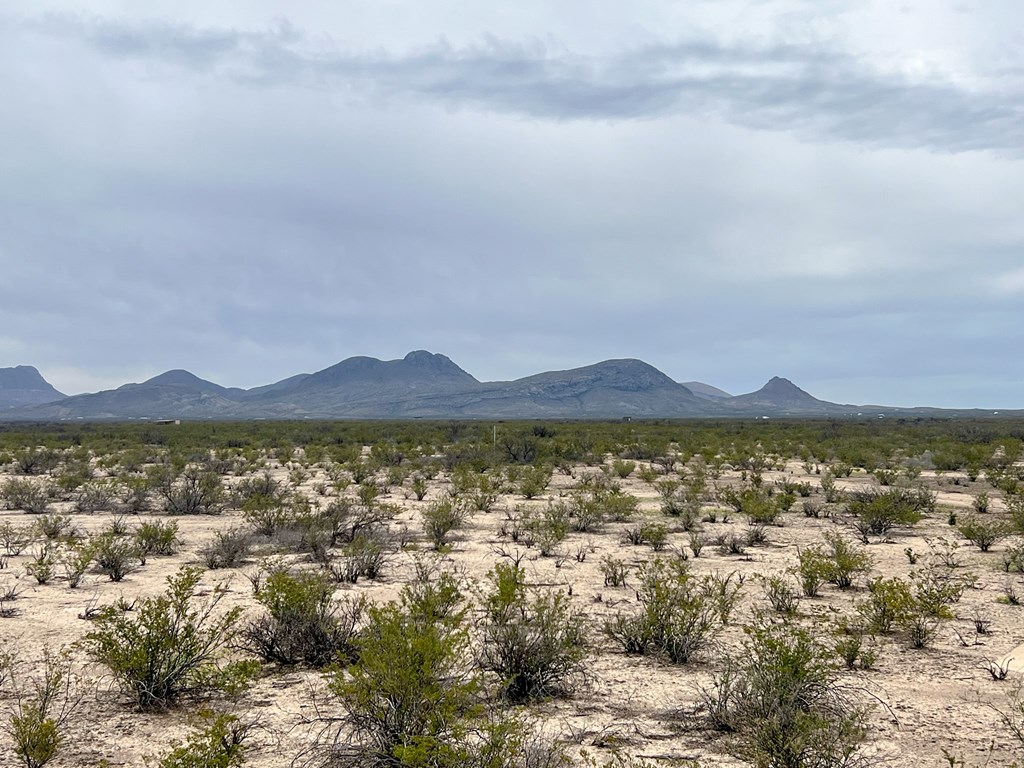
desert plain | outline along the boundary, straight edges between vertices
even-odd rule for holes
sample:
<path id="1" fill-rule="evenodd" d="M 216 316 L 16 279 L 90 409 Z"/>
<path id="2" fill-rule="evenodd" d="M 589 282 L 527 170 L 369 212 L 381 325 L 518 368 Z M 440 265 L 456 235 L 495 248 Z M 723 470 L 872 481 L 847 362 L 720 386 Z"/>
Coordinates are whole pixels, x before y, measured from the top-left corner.
<path id="1" fill-rule="evenodd" d="M 250 724 L 244 764 L 258 768 L 329 761 L 333 722 L 344 713 L 318 668 L 264 662 L 243 691 L 196 701 L 185 698 L 167 707 L 141 708 L 81 641 L 94 627 L 95 609 L 121 603 L 130 618 L 140 601 L 160 595 L 183 565 L 203 569 L 195 598 L 200 602 L 224 591 L 216 612 L 241 608 L 240 627 L 267 612 L 254 595 L 254 584 L 272 570 L 326 572 L 324 562 L 343 563 L 343 544 L 318 559 L 286 536 L 261 535 L 234 490 L 247 481 L 267 478 L 283 503 L 311 515 L 344 498 L 351 509 L 371 506 L 386 543 L 376 577 L 331 581 L 335 600 L 363 597 L 373 605 L 395 600 L 421 564 L 456 576 L 467 605 L 470 656 L 480 641 L 489 575 L 498 563 L 517 562 L 530 592 L 559 593 L 581 620 L 586 640 L 583 660 L 562 692 L 507 706 L 530 722 L 538 739 L 561 749 L 572 764 L 741 766 L 753 764 L 738 745 L 739 735 L 717 726 L 707 712 L 707 694 L 729 659 L 738 656 L 756 622 L 786 622 L 807 629 L 834 662 L 834 680 L 867 715 L 856 753 L 866 766 L 1010 766 L 1024 751 L 1013 730 L 1015 692 L 1024 672 L 1024 581 L 1011 555 L 1021 542 L 1011 514 L 1015 462 L 1003 462 L 999 484 L 984 469 L 939 470 L 924 456 L 886 457 L 886 466 L 856 467 L 829 456 L 786 455 L 765 442 L 743 461 L 667 442 L 655 457 L 625 441 L 613 451 L 596 450 L 579 459 L 544 459 L 543 440 L 566 427 L 556 424 L 516 436 L 542 450 L 476 464 L 454 461 L 451 444 L 378 449 L 392 437 L 380 426 L 377 445 L 348 443 L 345 455 L 302 446 L 226 448 L 214 439 L 174 468 L 200 467 L 217 474 L 224 493 L 212 514 L 169 514 L 157 490 L 146 490 L 142 509 L 126 511 L 115 488 L 119 478 L 140 477 L 169 461 L 167 445 L 132 436 L 126 447 L 106 453 L 91 450 L 88 439 L 56 451 L 52 466 L 40 473 L 19 471 L 18 451 L 43 451 L 39 445 L 8 446 L 0 480 L 37 483 L 51 496 L 42 515 L 5 505 L 0 524 L 32 535 L 18 552 L 0 550 L 0 648 L 12 658 L 15 673 L 0 693 L 0 716 L 6 726 L 42 668 L 44 649 L 67 649 L 75 678 L 76 709 L 62 726 L 63 740 L 49 766 L 151 766 L 195 730 L 194 714 L 203 706 L 231 713 Z M 737 595 L 728 617 L 687 663 L 675 663 L 657 650 L 630 654 L 605 630 L 610 621 L 642 611 L 641 569 L 655 560 L 684 563 L 694 577 L 714 575 Z M 885 633 L 865 626 L 871 580 L 899 578 L 908 584 L 925 571 L 961 585 L 959 596 L 930 621 L 922 648 L 899 621 Z M 116 582 L 92 563 L 73 589 L 60 564 L 64 547 L 100 536 L 114 524 L 128 537 L 145 522 L 176 523 L 174 554 L 151 554 Z M 826 581 L 814 596 L 803 595 L 796 570 L 802 553 L 837 536 L 870 561 L 846 589 Z M 918 520 L 861 536 L 849 505 L 859 492 L 885 494 L 894 488 L 922 493 L 926 501 Z M 424 528 L 424 512 L 453 502 L 465 515 L 437 547 Z M 247 548 L 230 567 L 209 568 L 209 552 L 221 534 L 250 534 Z M 739 496 L 751 488 L 763 499 L 787 501 L 770 523 L 752 524 Z M 636 499 L 581 523 L 580 510 L 596 493 Z M 991 523 L 999 533 L 985 552 L 960 531 L 965 519 Z M 777 611 L 767 593 L 771 578 L 789 587 L 796 606 L 788 612 Z M 855 633 L 867 655 L 847 666 L 836 647 Z M 82 512 L 81 494 L 92 487 L 109 488 L 109 503 Z M 6 730 L 0 734 L 0 765 L 23 765 Z M 46 549 L 53 554 L 53 574 L 40 584 L 30 568 Z M 66 516 L 61 540 L 45 541 L 38 522 Z M 502 453 L 501 435 L 486 425 L 478 442 Z M 257 658 L 240 640 L 225 650 L 233 658 Z M 523 478 L 537 470 L 541 487 L 522 492 Z M 72 465 L 83 475 L 81 484 L 59 483 Z M 608 579 L 610 563 L 626 575 L 624 585 Z M 690 428 L 682 422 L 667 429 L 684 435 Z M 501 699 L 494 686 L 483 696 Z"/>

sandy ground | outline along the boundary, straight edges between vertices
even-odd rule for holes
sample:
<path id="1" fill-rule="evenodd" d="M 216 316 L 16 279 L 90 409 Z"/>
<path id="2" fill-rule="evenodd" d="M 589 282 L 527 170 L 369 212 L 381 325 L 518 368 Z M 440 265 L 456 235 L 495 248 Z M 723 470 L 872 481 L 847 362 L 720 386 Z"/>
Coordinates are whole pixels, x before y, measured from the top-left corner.
<path id="1" fill-rule="evenodd" d="M 907 576 L 912 569 L 904 548 L 926 553 L 928 540 L 943 537 L 957 542 L 964 570 L 976 574 L 977 582 L 953 608 L 957 618 L 942 623 L 932 648 L 912 650 L 901 636 L 877 638 L 878 660 L 873 670 L 845 674 L 845 682 L 875 699 L 865 752 L 896 766 L 946 766 L 941 748 L 962 756 L 968 765 L 1005 766 L 1021 755 L 995 710 L 1024 673 L 1024 608 L 998 602 L 1008 578 L 999 568 L 1005 540 L 983 554 L 947 525 L 948 508 L 968 509 L 973 494 L 990 488 L 982 481 L 963 488 L 926 472 L 920 479 L 939 493 L 939 510 L 910 530 L 895 532 L 890 541 L 869 545 L 875 563 L 872 575 Z M 625 524 L 611 522 L 599 533 L 571 533 L 561 547 L 568 557 L 540 557 L 530 549 L 525 564 L 530 582 L 565 591 L 590 619 L 593 640 L 587 684 L 571 699 L 545 702 L 530 709 L 577 754 L 581 747 L 601 757 L 613 745 L 640 757 L 698 759 L 701 766 L 738 766 L 744 764 L 729 755 L 723 737 L 703 728 L 692 712 L 722 657 L 743 640 L 742 624 L 767 603 L 753 576 L 787 569 L 796 562 L 797 547 L 822 540 L 822 532 L 838 528 L 834 520 L 803 517 L 799 501 L 779 526 L 769 528 L 769 545 L 748 549 L 746 556 L 726 556 L 710 545 L 690 563 L 695 572 L 734 572 L 745 579 L 742 600 L 716 651 L 690 666 L 674 666 L 651 658 L 626 656 L 600 633 L 604 619 L 638 606 L 634 587 L 605 588 L 599 564 L 609 554 L 635 565 L 654 556 L 649 547 L 628 545 L 622 534 Z M 93 572 L 74 590 L 60 577 L 42 587 L 24 572 L 31 550 L 10 559 L 0 574 L 0 587 L 17 582 L 21 588 L 14 617 L 0 618 L 0 637 L 30 669 L 45 647 L 71 646 L 83 681 L 84 700 L 68 727 L 68 742 L 52 766 L 140 766 L 187 733 L 187 706 L 160 713 L 137 712 L 103 672 L 72 645 L 91 627 L 80 616 L 88 605 L 157 594 L 180 565 L 199 562 L 198 552 L 217 531 L 241 524 L 240 513 L 230 510 L 221 516 L 177 518 L 183 546 L 178 555 L 153 558 L 119 584 Z M 249 764 L 258 768 L 291 765 L 311 742 L 316 702 L 329 714 L 333 709 L 317 672 L 271 670 L 229 709 L 258 719 Z M 495 562 L 499 528 L 508 510 L 518 506 L 540 509 L 578 481 L 558 472 L 544 497 L 528 502 L 514 495 L 503 495 L 490 513 L 475 513 L 444 558 L 446 565 L 461 568 L 470 579 L 481 581 Z M 414 558 L 429 550 L 420 532 L 420 509 L 443 492 L 448 480 L 440 474 L 422 503 L 396 489 L 383 499 L 402 508 L 391 528 L 407 525 L 417 545 L 395 553 L 380 580 L 338 587 L 338 595 L 357 592 L 375 600 L 390 600 L 412 572 Z M 801 621 L 820 628 L 828 619 L 853 614 L 853 603 L 865 596 L 864 580 L 847 593 L 826 585 L 820 597 L 800 602 Z M 225 582 L 229 591 L 221 607 L 242 604 L 251 615 L 259 613 L 246 574 L 257 568 L 254 560 L 242 568 L 206 572 L 201 583 L 203 592 Z M 621 482 L 623 490 L 642 498 L 641 515 L 672 524 L 659 513 L 656 489 L 634 475 Z M 97 532 L 112 521 L 112 514 L 74 515 L 76 527 Z M 781 478 L 819 482 L 792 462 L 781 472 L 765 472 L 765 483 Z M 1007 680 L 994 681 L 985 666 L 992 660 L 1013 658 Z M 975 635 L 972 617 L 978 609 L 991 619 L 991 634 Z M 9 739 L 0 735 L 0 765 L 16 765 Z M 745 530 L 744 521 L 704 525 L 709 537 L 727 529 Z M 851 487 L 875 482 L 861 471 L 839 485 Z M 672 531 L 670 546 L 686 549 L 687 533 Z M 0 517 L 22 525 L 32 517 L 9 510 Z M 315 468 L 304 489 L 325 478 L 324 470 Z M 583 563 L 572 556 L 581 545 L 588 550 Z M 720 482 L 738 480 L 738 473 L 729 472 Z M 284 480 L 287 471 L 274 467 L 273 473 Z M 0 704 L 6 710 L 13 704 L 9 695 Z M 596 468 L 578 467 L 576 477 Z"/>

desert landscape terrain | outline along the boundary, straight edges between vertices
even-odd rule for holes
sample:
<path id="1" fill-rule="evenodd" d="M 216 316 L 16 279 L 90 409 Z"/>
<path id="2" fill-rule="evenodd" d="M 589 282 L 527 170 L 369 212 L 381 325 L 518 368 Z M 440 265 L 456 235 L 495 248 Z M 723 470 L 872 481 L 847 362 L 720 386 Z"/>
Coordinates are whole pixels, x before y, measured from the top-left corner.
<path id="1" fill-rule="evenodd" d="M 1010 766 L 1023 752 L 1018 684 L 1024 669 L 1024 557 L 1018 484 L 1023 472 L 1014 424 L 995 422 L 968 437 L 954 425 L 663 423 L 649 424 L 362 424 L 331 428 L 215 425 L 17 427 L 0 436 L 0 651 L 8 661 L 0 690 L 0 765 L 32 765 L 16 749 L 16 720 L 35 704 L 42 674 L 62 663 L 73 684 L 49 712 L 62 734 L 49 766 L 386 764 L 353 724 L 359 666 L 370 657 L 366 638 L 390 613 L 354 612 L 347 655 L 313 661 L 308 647 L 283 664 L 259 639 L 274 631 L 270 587 L 313 573 L 341 617 L 363 598 L 368 606 L 393 605 L 412 584 L 455 585 L 461 598 L 454 662 L 440 679 L 449 692 L 472 680 L 472 710 L 459 743 L 473 750 L 484 732 L 473 718 L 503 718 L 528 744 L 487 765 L 708 766 L 780 765 Z M 170 580 L 195 572 L 190 604 L 229 627 L 216 659 L 239 663 L 240 684 L 184 691 L 166 702 L 145 701 L 104 659 L 97 635 L 141 621 L 145 604 L 165 594 Z M 815 702 L 799 702 L 810 747 L 789 763 L 758 740 L 753 693 L 760 671 L 781 658 L 772 640 L 816 654 Z M 552 635 L 543 652 L 558 657 L 544 682 L 518 689 L 493 651 L 535 632 Z M 226 762 L 172 762 L 168 755 L 212 722 L 225 713 L 245 747 Z M 496 609 L 502 573 L 517 595 Z M 850 445 L 876 447 L 859 463 L 843 453 Z M 391 764 L 439 764 L 409 753 Z M 821 721 L 849 716 L 846 733 Z M 560 626 L 544 626 L 542 605 Z M 295 428 L 315 436 L 295 440 Z"/>

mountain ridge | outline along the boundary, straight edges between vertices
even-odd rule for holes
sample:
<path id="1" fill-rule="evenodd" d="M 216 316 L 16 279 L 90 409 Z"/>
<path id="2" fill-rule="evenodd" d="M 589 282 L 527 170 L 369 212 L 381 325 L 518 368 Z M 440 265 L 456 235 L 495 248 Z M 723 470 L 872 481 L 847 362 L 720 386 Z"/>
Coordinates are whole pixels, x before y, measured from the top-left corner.
<path id="1" fill-rule="evenodd" d="M 24 365 L 19 365 L 14 367 L 0 368 L 0 410 L 42 404 L 62 399 L 66 397 L 49 383 L 34 366 Z"/>
<path id="2" fill-rule="evenodd" d="M 18 371 L 18 378 L 50 392 L 36 396 L 50 399 L 7 406 L 1 415 L 7 420 L 127 419 L 448 418 L 685 418 L 708 417 L 837 416 L 904 414 L 936 415 L 947 412 L 942 409 L 844 405 L 818 399 L 785 378 L 774 376 L 758 390 L 737 396 L 701 382 L 679 383 L 645 361 L 633 358 L 612 359 L 570 369 L 543 372 L 509 381 L 481 382 L 444 355 L 416 349 L 400 359 L 385 360 L 364 356 L 350 357 L 313 373 L 303 373 L 250 389 L 229 388 L 201 378 L 184 369 L 172 369 L 140 383 L 129 383 L 115 389 L 67 397 L 56 391 L 34 368 L 0 369 L 0 397 L 4 391 L 4 371 Z"/>

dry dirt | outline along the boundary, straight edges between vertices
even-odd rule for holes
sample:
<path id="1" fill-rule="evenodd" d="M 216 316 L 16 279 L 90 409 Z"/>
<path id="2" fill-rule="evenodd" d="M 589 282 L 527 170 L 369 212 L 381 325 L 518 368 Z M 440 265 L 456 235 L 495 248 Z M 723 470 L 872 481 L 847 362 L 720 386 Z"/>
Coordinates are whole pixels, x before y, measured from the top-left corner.
<path id="1" fill-rule="evenodd" d="M 743 638 L 742 626 L 766 600 L 754 576 L 782 571 L 796 563 L 797 547 L 822 540 L 822 532 L 838 528 L 834 520 L 803 517 L 797 504 L 778 526 L 770 527 L 768 545 L 749 549 L 746 556 L 726 556 L 710 545 L 689 563 L 696 572 L 733 572 L 744 579 L 743 598 L 717 649 L 695 664 L 675 666 L 647 657 L 626 656 L 600 633 L 604 619 L 638 604 L 633 587 L 605 588 L 599 563 L 610 554 L 635 565 L 654 556 L 649 547 L 628 545 L 622 534 L 625 524 L 611 523 L 598 533 L 571 533 L 561 547 L 568 557 L 541 557 L 529 549 L 525 565 L 530 583 L 565 591 L 589 617 L 593 640 L 587 684 L 571 699 L 546 702 L 532 708 L 551 734 L 565 740 L 575 754 L 582 747 L 601 758 L 613 745 L 637 756 L 697 759 L 701 766 L 738 766 L 744 764 L 729 755 L 723 737 L 701 727 L 693 711 L 721 658 Z M 914 527 L 868 547 L 875 562 L 872 575 L 907 576 L 912 569 L 904 548 L 926 553 L 929 541 L 942 537 L 957 543 L 964 570 L 975 573 L 978 581 L 953 608 L 957 618 L 943 622 L 932 647 L 913 651 L 901 636 L 878 638 L 878 660 L 871 671 L 844 673 L 844 682 L 875 699 L 865 751 L 894 766 L 945 766 L 942 747 L 962 756 L 969 765 L 1007 766 L 1021 753 L 995 711 L 1023 673 L 1016 664 L 1006 681 L 994 681 L 985 667 L 989 660 L 1010 657 L 1024 661 L 1024 608 L 999 602 L 1008 578 L 999 568 L 1005 540 L 983 554 L 947 525 L 947 508 L 969 509 L 972 494 L 988 487 L 980 482 L 965 488 L 926 471 L 919 479 L 938 492 L 939 510 Z M 183 546 L 175 557 L 154 557 L 119 584 L 92 572 L 76 590 L 60 578 L 40 587 L 24 572 L 31 551 L 12 558 L 0 573 L 0 586 L 17 582 L 22 588 L 15 616 L 0 619 L 0 636 L 30 668 L 45 647 L 73 646 L 91 626 L 79 616 L 90 605 L 157 594 L 181 565 L 200 562 L 197 554 L 216 532 L 242 523 L 236 510 L 220 516 L 177 517 Z M 187 733 L 188 706 L 157 714 L 137 712 L 104 672 L 77 649 L 73 651 L 84 682 L 84 700 L 68 728 L 68 743 L 51 766 L 140 766 Z M 308 746 L 315 730 L 316 701 L 328 714 L 332 708 L 317 672 L 271 670 L 230 708 L 258 720 L 249 764 L 257 768 L 290 765 Z M 504 494 L 490 513 L 475 513 L 442 560 L 479 583 L 497 560 L 498 530 L 507 510 L 519 506 L 539 509 L 577 483 L 573 477 L 556 473 L 545 497 L 530 501 Z M 403 509 L 391 527 L 408 526 L 414 544 L 394 553 L 381 579 L 337 588 L 376 600 L 390 600 L 412 572 L 414 557 L 431 556 L 421 533 L 419 510 L 445 490 L 447 479 L 440 474 L 422 503 L 398 488 L 383 498 Z M 853 603 L 866 595 L 862 579 L 854 590 L 843 592 L 827 585 L 818 598 L 801 600 L 801 620 L 824 630 L 826 620 L 853 613 Z M 255 559 L 242 568 L 206 572 L 201 583 L 204 592 L 223 582 L 229 591 L 222 607 L 240 603 L 254 616 L 259 610 L 246 575 L 257 566 Z M 621 482 L 623 490 L 642 499 L 641 514 L 671 524 L 660 512 L 656 489 L 634 475 Z M 111 522 L 112 514 L 74 515 L 74 524 L 84 531 L 98 531 Z M 765 472 L 765 483 L 781 478 L 819 482 L 793 462 L 784 471 Z M 991 618 L 991 634 L 976 636 L 972 616 L 979 610 Z M 8 738 L 0 736 L 0 766 L 17 764 Z M 708 535 L 747 525 L 736 521 L 704 525 Z M 839 485 L 849 487 L 876 482 L 861 471 Z M 674 530 L 669 537 L 672 548 L 686 550 L 687 533 Z M 325 479 L 324 469 L 314 468 L 304 487 L 314 499 L 313 483 Z M 9 510 L 0 519 L 23 525 L 30 516 Z M 587 549 L 583 563 L 572 557 L 579 547 Z M 274 466 L 273 473 L 286 483 L 287 471 Z M 719 482 L 738 479 L 738 473 L 728 471 Z M 577 467 L 576 477 L 597 469 Z"/>

